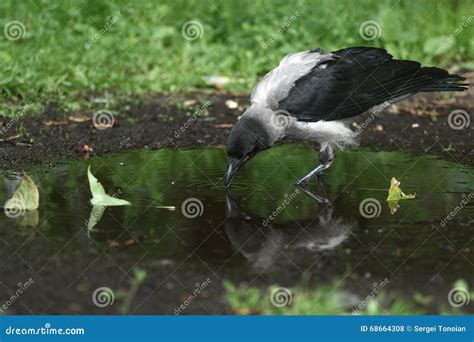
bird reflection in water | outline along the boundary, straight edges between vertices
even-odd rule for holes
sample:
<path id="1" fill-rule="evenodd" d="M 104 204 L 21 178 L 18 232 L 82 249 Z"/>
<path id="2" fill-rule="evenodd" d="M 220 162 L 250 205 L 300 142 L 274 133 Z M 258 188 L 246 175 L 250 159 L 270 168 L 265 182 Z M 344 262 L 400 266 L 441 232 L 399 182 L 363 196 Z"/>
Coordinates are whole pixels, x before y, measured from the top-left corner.
<path id="1" fill-rule="evenodd" d="M 316 201 L 315 206 L 320 208 L 318 216 L 310 219 L 295 221 L 289 224 L 280 224 L 273 222 L 266 225 L 261 217 L 251 217 L 242 209 L 234 198 L 230 191 L 226 192 L 227 219 L 225 225 L 225 231 L 231 243 L 248 261 L 252 267 L 260 271 L 272 271 L 288 262 L 294 262 L 308 253 L 317 254 L 336 249 L 342 245 L 348 238 L 355 224 L 351 222 L 344 221 L 342 217 L 333 217 L 334 207 L 329 204 L 320 202 L 315 198 L 319 197 L 313 194 L 307 189 L 300 189 Z"/>

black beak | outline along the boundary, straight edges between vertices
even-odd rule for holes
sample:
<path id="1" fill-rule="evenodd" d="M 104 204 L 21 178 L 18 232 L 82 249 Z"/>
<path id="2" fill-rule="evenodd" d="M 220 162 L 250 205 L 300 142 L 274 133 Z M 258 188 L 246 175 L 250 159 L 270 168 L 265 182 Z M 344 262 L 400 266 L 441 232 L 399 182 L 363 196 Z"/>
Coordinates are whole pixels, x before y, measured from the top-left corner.
<path id="1" fill-rule="evenodd" d="M 225 186 L 226 188 L 230 187 L 230 185 L 235 175 L 239 169 L 248 159 L 248 157 L 245 157 L 241 159 L 238 159 L 230 157 L 228 159 L 228 165 L 225 182 Z"/>

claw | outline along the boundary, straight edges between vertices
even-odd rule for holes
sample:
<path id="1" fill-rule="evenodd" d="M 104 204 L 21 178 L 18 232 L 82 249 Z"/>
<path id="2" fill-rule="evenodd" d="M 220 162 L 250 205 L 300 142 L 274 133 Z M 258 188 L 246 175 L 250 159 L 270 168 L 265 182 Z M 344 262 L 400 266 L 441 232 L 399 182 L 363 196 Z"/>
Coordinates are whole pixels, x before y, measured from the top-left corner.
<path id="1" fill-rule="evenodd" d="M 299 189 L 308 195 L 319 203 L 324 204 L 329 204 L 330 202 L 327 198 L 323 197 L 320 196 L 312 192 L 308 189 L 305 187 L 300 185 L 296 185 Z"/>

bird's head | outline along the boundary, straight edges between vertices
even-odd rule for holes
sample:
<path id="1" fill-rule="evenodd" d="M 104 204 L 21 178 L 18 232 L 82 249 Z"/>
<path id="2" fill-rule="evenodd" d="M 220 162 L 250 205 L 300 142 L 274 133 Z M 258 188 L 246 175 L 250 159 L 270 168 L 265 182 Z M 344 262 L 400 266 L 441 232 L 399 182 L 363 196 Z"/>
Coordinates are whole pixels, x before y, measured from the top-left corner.
<path id="1" fill-rule="evenodd" d="M 235 125 L 231 131 L 226 145 L 228 161 L 228 165 L 225 182 L 225 186 L 229 187 L 233 178 L 237 172 L 242 166 L 244 164 L 258 153 L 271 147 L 270 136 L 262 123 L 259 119 L 250 117 L 243 116 Z"/>

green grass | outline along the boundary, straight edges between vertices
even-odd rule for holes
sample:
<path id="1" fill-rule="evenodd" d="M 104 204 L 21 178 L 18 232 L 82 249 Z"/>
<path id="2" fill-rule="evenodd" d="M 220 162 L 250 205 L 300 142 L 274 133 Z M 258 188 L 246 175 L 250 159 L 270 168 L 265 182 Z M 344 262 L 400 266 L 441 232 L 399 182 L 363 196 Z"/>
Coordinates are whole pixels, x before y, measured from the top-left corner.
<path id="1" fill-rule="evenodd" d="M 33 0 L 25 1 L 5 0 L 0 3 L 2 29 L 13 20 L 19 20 L 27 30 L 24 38 L 12 41 L 0 35 L 0 69 L 1 101 L 0 114 L 10 115 L 17 110 L 16 105 L 31 103 L 30 115 L 38 113 L 46 103 L 54 101 L 67 111 L 77 111 L 87 106 L 88 99 L 81 99 L 82 94 L 92 93 L 116 99 L 125 96 L 137 96 L 152 92 L 169 92 L 184 91 L 193 87 L 205 87 L 204 75 L 223 75 L 235 80 L 228 85 L 232 91 L 249 91 L 257 78 L 269 70 L 287 53 L 319 46 L 327 50 L 359 45 L 386 47 L 395 57 L 415 59 L 427 64 L 434 64 L 446 67 L 454 65 L 468 65 L 474 56 L 473 21 L 462 27 L 469 15 L 474 15 L 473 1 L 389 1 L 385 0 L 347 1 L 272 1 L 242 0 L 237 4 L 230 1 L 151 1 L 67 0 L 61 1 Z M 366 42 L 359 36 L 359 25 L 368 20 L 376 20 L 381 28 L 380 38 Z M 183 24 L 191 20 L 198 20 L 203 28 L 202 37 L 193 41 L 184 40 L 181 31 Z M 438 48 L 453 33 L 456 38 L 442 49 Z M 90 42 L 97 33 L 99 38 L 86 50 L 85 45 Z M 108 24 L 114 15 L 118 17 L 114 23 Z"/>
<path id="2" fill-rule="evenodd" d="M 332 284 L 310 289 L 306 286 L 301 285 L 291 288 L 286 294 L 274 286 L 266 290 L 254 287 L 236 286 L 229 282 L 225 282 L 226 297 L 231 309 L 235 314 L 282 315 L 411 315 L 433 314 L 452 315 L 468 314 L 461 309 L 446 305 L 438 306 L 433 303 L 431 298 L 418 293 L 410 297 L 399 295 L 395 295 L 388 290 L 383 290 L 375 295 L 358 309 L 354 310 L 360 303 L 356 304 L 354 308 L 349 302 L 353 295 L 344 290 L 344 284 L 336 281 Z M 452 287 L 463 287 L 468 291 L 467 283 L 460 279 Z M 275 305 L 270 301 L 273 296 Z M 471 290 L 470 296 L 474 295 Z M 279 297 L 276 293 L 280 293 Z"/>

